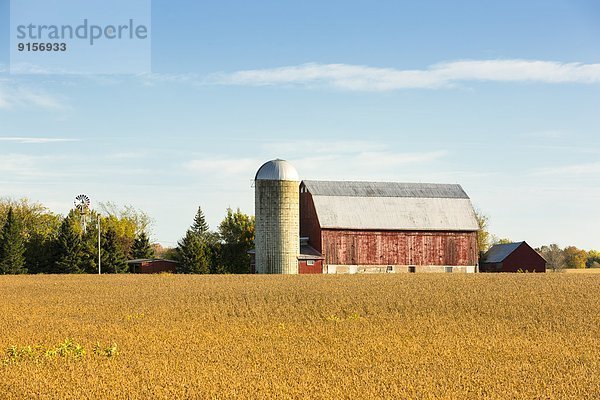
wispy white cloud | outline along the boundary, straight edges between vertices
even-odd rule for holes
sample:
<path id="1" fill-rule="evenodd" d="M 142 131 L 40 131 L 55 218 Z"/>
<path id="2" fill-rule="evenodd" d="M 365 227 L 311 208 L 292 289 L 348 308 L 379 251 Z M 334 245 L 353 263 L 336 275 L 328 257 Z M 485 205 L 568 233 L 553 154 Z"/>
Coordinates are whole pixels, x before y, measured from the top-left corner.
<path id="1" fill-rule="evenodd" d="M 26 80 L 13 76 L 5 75 L 8 70 L 5 64 L 0 64 L 0 109 L 9 109 L 17 107 L 28 106 L 50 109 L 66 109 L 64 101 L 57 96 L 49 93 L 36 85 L 28 84 Z"/>
<path id="2" fill-rule="evenodd" d="M 48 183 L 47 178 L 55 179 L 63 183 L 70 180 L 76 179 L 87 183 L 109 181 L 114 182 L 125 176 L 137 176 L 144 175 L 150 177 L 157 173 L 157 169 L 143 165 L 136 166 L 129 163 L 125 160 L 113 160 L 109 156 L 88 154 L 48 152 L 43 154 L 10 153 L 0 154 L 0 179 L 4 182 L 10 182 L 14 183 L 25 182 L 29 185 L 33 182 L 42 183 Z"/>
<path id="3" fill-rule="evenodd" d="M 385 91 L 422 88 L 431 89 L 449 87 L 461 82 L 478 81 L 501 82 L 573 83 L 592 84 L 600 83 L 600 64 L 566 63 L 547 61 L 506 59 L 504 60 L 470 60 L 445 62 L 432 65 L 425 69 L 406 69 L 382 68 L 359 65 L 309 63 L 296 66 L 238 71 L 231 73 L 221 73 L 213 75 L 207 80 L 216 84 L 261 86 L 284 85 L 317 87 L 324 86 L 339 89 L 361 91 Z"/>
<path id="4" fill-rule="evenodd" d="M 79 139 L 65 138 L 59 138 L 37 137 L 0 137 L 0 142 L 13 142 L 23 144 L 40 144 L 53 143 L 68 142 L 72 142 L 79 141 Z"/>
<path id="5" fill-rule="evenodd" d="M 10 154 L 6 155 L 2 155 L 0 158 L 0 173 L 5 174 L 10 174 L 29 175 L 35 171 L 35 161 L 34 157 L 24 155 L 14 154 Z"/>
<path id="6" fill-rule="evenodd" d="M 25 154 L 2 154 L 0 157 L 0 176 L 12 178 L 38 178 L 61 177 L 68 174 L 57 169 L 56 165 L 67 159 L 64 155 L 48 155 L 40 156 Z"/>
<path id="7" fill-rule="evenodd" d="M 567 176 L 571 177 L 586 176 L 591 176 L 600 177 L 600 162 L 596 162 L 575 164 L 552 167 L 546 167 L 537 169 L 533 171 L 532 175 L 543 176 Z"/>
<path id="8" fill-rule="evenodd" d="M 24 106 L 31 106 L 49 109 L 64 109 L 66 105 L 55 96 L 50 94 L 43 90 L 30 87 L 20 86 L 13 83 L 10 83 L 5 80 L 4 82 L 0 81 L 0 109 L 7 109 Z"/>
<path id="9" fill-rule="evenodd" d="M 281 142 L 275 146 L 284 152 L 278 152 L 270 151 L 267 146 L 261 157 L 249 158 L 234 158 L 226 156 L 213 156 L 195 159 L 187 162 L 183 165 L 186 170 L 200 173 L 207 179 L 216 176 L 226 176 L 234 178 L 252 179 L 254 173 L 266 160 L 281 157 L 291 162 L 298 170 L 302 178 L 313 179 L 375 179 L 375 177 L 384 177 L 388 179 L 398 179 L 407 168 L 418 168 L 422 165 L 440 161 L 449 153 L 445 150 L 414 152 L 396 152 L 379 143 L 371 143 L 363 149 L 354 144 L 343 141 L 328 143 L 328 151 L 313 152 L 314 147 L 311 142 L 301 141 L 303 147 L 295 147 L 300 143 L 294 141 L 287 143 Z"/>
<path id="10" fill-rule="evenodd" d="M 41 75 L 58 74 L 63 73 L 66 71 L 58 69 L 52 70 L 33 63 L 21 63 L 12 63 L 9 71 L 13 74 L 36 75 Z"/>

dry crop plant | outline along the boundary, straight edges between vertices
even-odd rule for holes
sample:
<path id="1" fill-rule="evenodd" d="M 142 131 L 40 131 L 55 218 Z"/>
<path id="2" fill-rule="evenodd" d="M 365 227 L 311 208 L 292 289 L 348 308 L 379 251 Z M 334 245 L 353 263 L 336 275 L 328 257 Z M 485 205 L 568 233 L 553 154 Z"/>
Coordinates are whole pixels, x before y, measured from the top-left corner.
<path id="1" fill-rule="evenodd" d="M 310 276 L 189 276 L 169 275 L 143 276 L 0 276 L 0 366 L 0 392 L 5 399 L 39 398 L 43 399 L 252 398 L 485 398 L 600 398 L 600 313 L 597 307 L 597 295 L 600 291 L 600 275 L 540 274 L 421 274 L 390 274 L 382 275 Z"/>

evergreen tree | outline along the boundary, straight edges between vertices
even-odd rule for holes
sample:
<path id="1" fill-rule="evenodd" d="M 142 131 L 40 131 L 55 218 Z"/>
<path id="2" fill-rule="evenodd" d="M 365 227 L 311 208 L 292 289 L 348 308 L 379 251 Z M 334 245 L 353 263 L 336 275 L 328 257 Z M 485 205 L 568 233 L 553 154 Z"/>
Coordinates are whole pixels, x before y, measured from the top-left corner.
<path id="1" fill-rule="evenodd" d="M 19 222 L 13 213 L 12 207 L 8 212 L 6 221 L 3 227 L 0 239 L 0 274 L 22 274 L 27 273 L 27 269 L 25 267 L 25 242 L 21 230 Z"/>
<path id="2" fill-rule="evenodd" d="M 148 237 L 143 230 L 135 239 L 133 243 L 132 250 L 132 255 L 131 253 L 133 259 L 151 259 L 155 257 L 155 252 L 151 245 Z"/>
<path id="3" fill-rule="evenodd" d="M 178 273 L 199 274 L 206 274 L 210 272 L 210 260 L 209 247 L 199 234 L 192 229 L 188 229 L 186 235 L 178 244 L 177 252 L 179 264 L 178 269 Z"/>
<path id="4" fill-rule="evenodd" d="M 219 241 L 214 242 L 209 242 L 208 247 L 209 245 L 210 267 L 210 274 L 225 274 L 230 272 L 230 270 L 224 266 L 224 258 L 223 254 L 224 244 Z"/>
<path id="5" fill-rule="evenodd" d="M 58 236 L 55 243 L 55 253 L 56 259 L 51 272 L 64 274 L 75 273 L 84 273 L 84 248 L 81 235 L 76 226 L 78 222 L 74 212 L 70 212 L 68 216 L 63 221 L 59 229 Z"/>
<path id="6" fill-rule="evenodd" d="M 54 262 L 56 258 L 54 244 L 56 241 L 56 237 L 46 237 L 40 233 L 34 232 L 30 236 L 25 245 L 26 248 L 25 255 L 26 264 L 28 268 L 28 273 L 34 274 L 41 273 L 48 273 L 52 271 Z"/>
<path id="7" fill-rule="evenodd" d="M 117 234 L 113 228 L 109 227 L 102 235 L 101 249 L 102 249 L 101 259 L 102 265 L 102 272 L 111 273 L 124 273 L 128 271 L 128 267 L 126 263 L 126 258 L 120 246 L 119 246 Z"/>
<path id="8" fill-rule="evenodd" d="M 205 219 L 205 217 L 201 208 L 202 207 L 199 207 L 194 220 L 194 224 L 192 225 L 191 230 L 195 233 L 202 235 L 206 234 L 209 230 L 209 227 Z"/>
<path id="9" fill-rule="evenodd" d="M 89 225 L 86 232 L 82 234 L 82 246 L 81 265 L 81 269 L 86 273 L 97 273 L 98 271 L 97 260 L 98 262 L 98 234 L 97 225 L 95 224 L 96 229 Z"/>

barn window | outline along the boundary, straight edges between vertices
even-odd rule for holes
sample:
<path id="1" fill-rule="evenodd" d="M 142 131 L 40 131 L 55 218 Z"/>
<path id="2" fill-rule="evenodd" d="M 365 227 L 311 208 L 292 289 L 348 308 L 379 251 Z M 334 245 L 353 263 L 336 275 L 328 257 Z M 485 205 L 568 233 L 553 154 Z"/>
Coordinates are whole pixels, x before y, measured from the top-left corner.
<path id="1" fill-rule="evenodd" d="M 387 266 L 386 271 L 388 273 L 392 273 L 393 271 L 393 267 L 391 266 Z"/>
<path id="2" fill-rule="evenodd" d="M 416 271 L 416 266 L 409 266 L 408 268 L 408 272 L 411 273 L 415 273 Z"/>
<path id="3" fill-rule="evenodd" d="M 453 271 L 453 267 L 451 266 L 446 266 L 445 268 L 445 272 L 448 273 L 452 273 Z"/>
<path id="4" fill-rule="evenodd" d="M 315 261 L 313 260 L 307 260 L 307 265 L 310 266 L 314 265 Z"/>

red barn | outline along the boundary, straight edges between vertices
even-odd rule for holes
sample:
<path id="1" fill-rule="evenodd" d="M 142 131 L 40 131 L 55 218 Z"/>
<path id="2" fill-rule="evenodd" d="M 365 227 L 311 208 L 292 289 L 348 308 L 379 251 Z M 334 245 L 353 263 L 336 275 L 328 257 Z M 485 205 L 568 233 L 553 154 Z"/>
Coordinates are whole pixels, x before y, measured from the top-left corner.
<path id="1" fill-rule="evenodd" d="M 306 180 L 300 183 L 300 236 L 308 238 L 307 243 L 318 255 L 322 255 L 322 273 L 386 272 L 475 272 L 478 261 L 477 236 L 478 226 L 474 211 L 469 198 L 460 185 L 380 182 L 314 181 Z"/>
<path id="2" fill-rule="evenodd" d="M 480 272 L 546 272 L 546 260 L 525 242 L 521 242 L 495 245 L 488 250 L 484 255 L 480 266 Z"/>
<path id="3" fill-rule="evenodd" d="M 137 259 L 126 261 L 130 268 L 130 272 L 143 274 L 160 273 L 168 272 L 169 273 L 176 273 L 177 266 L 178 262 L 170 260 L 160 259 Z"/>

